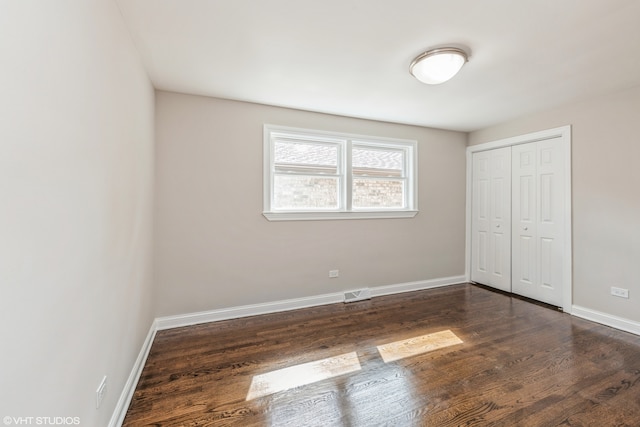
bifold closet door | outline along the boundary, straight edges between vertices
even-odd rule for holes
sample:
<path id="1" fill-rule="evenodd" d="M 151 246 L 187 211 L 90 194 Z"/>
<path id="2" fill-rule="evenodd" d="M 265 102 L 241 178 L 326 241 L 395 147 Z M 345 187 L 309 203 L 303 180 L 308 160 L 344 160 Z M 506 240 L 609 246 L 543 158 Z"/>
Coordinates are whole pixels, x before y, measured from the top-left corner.
<path id="1" fill-rule="evenodd" d="M 511 147 L 503 148 L 474 153 L 472 169 L 472 198 L 471 277 L 472 281 L 510 292 L 511 286 Z"/>
<path id="2" fill-rule="evenodd" d="M 540 301 L 562 307 L 563 270 L 564 200 L 565 169 L 562 146 L 552 139 L 513 146 L 512 151 L 512 219 L 512 292 L 524 296 Z"/>

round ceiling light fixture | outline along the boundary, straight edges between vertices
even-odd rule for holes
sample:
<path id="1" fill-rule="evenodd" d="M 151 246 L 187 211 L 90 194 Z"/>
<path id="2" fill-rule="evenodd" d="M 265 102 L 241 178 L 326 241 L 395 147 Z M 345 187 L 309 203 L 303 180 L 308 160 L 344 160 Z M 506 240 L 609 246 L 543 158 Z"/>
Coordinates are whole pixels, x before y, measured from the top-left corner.
<path id="1" fill-rule="evenodd" d="M 447 81 L 456 75 L 462 67 L 468 60 L 468 54 L 463 50 L 458 48 L 448 47 L 429 50 L 421 54 L 414 59 L 410 66 L 410 73 L 421 82 L 428 84 L 439 84 Z"/>

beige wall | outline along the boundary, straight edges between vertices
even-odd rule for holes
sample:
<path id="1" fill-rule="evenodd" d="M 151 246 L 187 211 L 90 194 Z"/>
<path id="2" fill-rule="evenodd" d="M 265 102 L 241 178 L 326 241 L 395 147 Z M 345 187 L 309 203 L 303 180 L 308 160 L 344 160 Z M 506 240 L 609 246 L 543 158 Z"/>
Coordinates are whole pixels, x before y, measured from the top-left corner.
<path id="1" fill-rule="evenodd" d="M 637 164 L 640 157 L 640 86 L 632 89 L 536 114 L 469 134 L 469 144 L 476 144 L 569 124 L 572 128 L 573 258 L 573 304 L 594 310 L 640 322 L 640 281 L 638 273 L 640 262 L 640 169 Z M 627 300 L 610 296 L 611 285 L 629 289 L 631 297 Z"/>
<path id="2" fill-rule="evenodd" d="M 331 293 L 366 286 L 388 285 L 464 274 L 465 134 L 327 115 L 239 102 L 164 92 L 156 92 L 156 188 L 155 269 L 158 315 L 162 316 Z M 420 213 L 412 219 L 269 222 L 262 215 L 263 123 L 367 135 L 419 140 L 419 195 Z M 340 278 L 328 279 L 329 269 L 340 269 Z"/>
<path id="3" fill-rule="evenodd" d="M 0 417 L 79 417 L 82 426 L 106 426 L 152 322 L 151 230 L 153 174 L 153 91 L 113 0 L 73 0 L 57 1 L 21 0 L 0 2 L 0 56 L 0 260 Z M 95 391 L 104 374 L 108 376 L 108 391 L 101 407 L 96 410 Z"/>

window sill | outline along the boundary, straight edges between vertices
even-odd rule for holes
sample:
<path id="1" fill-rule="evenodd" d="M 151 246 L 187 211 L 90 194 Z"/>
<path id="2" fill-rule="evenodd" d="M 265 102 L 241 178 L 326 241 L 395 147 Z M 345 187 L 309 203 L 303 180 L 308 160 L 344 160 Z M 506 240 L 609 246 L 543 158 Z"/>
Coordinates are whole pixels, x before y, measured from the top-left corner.
<path id="1" fill-rule="evenodd" d="M 385 211 L 353 212 L 262 212 L 266 219 L 270 221 L 288 221 L 311 220 L 319 220 L 372 219 L 390 219 L 413 218 L 418 214 L 418 210 L 412 210 L 408 211 Z"/>

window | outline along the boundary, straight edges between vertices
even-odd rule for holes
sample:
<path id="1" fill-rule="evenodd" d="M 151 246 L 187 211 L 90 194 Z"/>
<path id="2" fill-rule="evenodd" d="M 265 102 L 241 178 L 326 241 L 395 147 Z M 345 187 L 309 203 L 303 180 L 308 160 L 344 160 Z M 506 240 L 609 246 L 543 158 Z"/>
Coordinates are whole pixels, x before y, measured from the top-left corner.
<path id="1" fill-rule="evenodd" d="M 417 214 L 416 141 L 367 137 L 264 125 L 264 215 L 270 220 L 369 218 L 393 218 L 412 217 Z"/>

